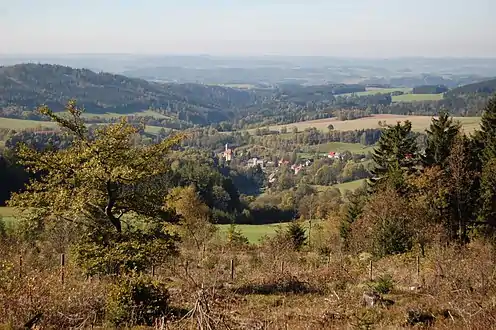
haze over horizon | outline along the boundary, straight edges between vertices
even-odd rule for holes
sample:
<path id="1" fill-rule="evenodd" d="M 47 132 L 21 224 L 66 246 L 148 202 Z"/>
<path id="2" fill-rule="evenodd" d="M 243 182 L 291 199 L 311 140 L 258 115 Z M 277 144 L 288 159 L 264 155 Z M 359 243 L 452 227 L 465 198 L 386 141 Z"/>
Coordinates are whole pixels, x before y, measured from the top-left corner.
<path id="1" fill-rule="evenodd" d="M 80 3 L 74 1 L 48 0 L 41 2 L 30 0 L 0 1 L 0 30 L 9 32 L 0 34 L 1 54 L 119 53 L 144 54 L 179 54 L 184 55 L 203 54 L 229 56 L 258 55 L 275 55 L 357 57 L 492 57 L 496 56 L 496 43 L 489 34 L 496 29 L 496 24 L 491 15 L 496 9 L 496 0 L 447 0 L 406 2 L 393 0 L 356 0 L 352 1 L 318 0 L 284 2 L 280 0 L 222 1 L 183 0 L 179 3 L 172 0 L 123 1 L 111 0 L 105 2 L 90 0 Z"/>

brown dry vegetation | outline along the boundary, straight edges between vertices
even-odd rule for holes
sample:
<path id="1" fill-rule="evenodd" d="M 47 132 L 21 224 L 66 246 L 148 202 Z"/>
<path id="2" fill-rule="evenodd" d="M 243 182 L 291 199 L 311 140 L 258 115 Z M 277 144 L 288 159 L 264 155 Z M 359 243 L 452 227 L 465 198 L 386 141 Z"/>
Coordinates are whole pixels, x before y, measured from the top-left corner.
<path id="1" fill-rule="evenodd" d="M 384 123 L 393 125 L 397 123 L 395 122 L 409 120 L 412 124 L 412 131 L 424 132 L 430 125 L 432 118 L 431 116 L 417 116 L 391 115 L 383 114 L 351 120 L 340 121 L 335 118 L 306 121 L 287 125 L 273 126 L 268 128 L 272 130 L 279 130 L 283 127 L 286 127 L 290 132 L 293 127 L 297 127 L 299 130 L 303 130 L 307 128 L 314 127 L 320 130 L 327 131 L 330 123 L 334 126 L 334 130 L 343 131 L 378 128 L 382 127 L 377 123 L 380 121 Z M 468 134 L 479 128 L 480 121 L 480 117 L 454 117 L 453 119 L 461 122 L 464 131 Z"/>
<path id="2" fill-rule="evenodd" d="M 496 305 L 495 250 L 480 242 L 475 242 L 465 247 L 433 245 L 420 260 L 420 277 L 417 276 L 416 251 L 373 261 L 373 278 L 377 281 L 387 275 L 391 276 L 393 283 L 390 293 L 382 297 L 395 303 L 368 307 L 362 305 L 362 294 L 370 290 L 370 256 L 341 255 L 338 244 L 328 246 L 331 254 L 315 252 L 321 244 L 317 230 L 313 239 L 313 249 L 308 248 L 302 252 L 293 252 L 279 236 L 266 240 L 259 246 L 234 246 L 218 241 L 206 244 L 205 251 L 183 246 L 181 255 L 155 268 L 155 278 L 169 287 L 171 310 L 167 319 L 157 320 L 155 328 L 166 329 L 210 329 L 396 329 L 425 327 L 432 329 L 492 329 L 496 320 Z M 60 329 L 73 327 L 84 328 L 94 327 L 111 328 L 105 324 L 105 301 L 112 278 L 85 278 L 72 263 L 69 256 L 65 272 L 65 284 L 61 283 L 59 255 L 42 250 L 23 254 L 23 268 L 19 270 L 19 257 L 22 251 L 5 241 L 2 248 L 0 275 L 0 323 L 5 329 L 21 327 L 37 315 L 42 315 L 38 324 L 42 328 Z M 231 259 L 235 265 L 234 279 L 231 281 Z"/>

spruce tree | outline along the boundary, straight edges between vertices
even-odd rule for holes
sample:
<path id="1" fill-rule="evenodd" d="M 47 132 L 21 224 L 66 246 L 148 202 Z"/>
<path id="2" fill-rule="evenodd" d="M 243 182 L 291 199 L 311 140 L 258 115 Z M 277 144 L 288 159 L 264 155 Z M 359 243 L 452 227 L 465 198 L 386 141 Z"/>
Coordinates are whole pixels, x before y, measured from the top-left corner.
<path id="1" fill-rule="evenodd" d="M 372 156 L 375 163 L 375 168 L 371 171 L 373 176 L 368 183 L 373 188 L 383 182 L 388 181 L 399 190 L 403 184 L 403 175 L 406 173 L 412 173 L 417 163 L 418 157 L 416 141 L 411 131 L 412 126 L 410 120 L 403 123 L 399 122 L 396 125 L 387 127 L 382 133 L 380 138 Z"/>
<path id="2" fill-rule="evenodd" d="M 287 234 L 290 241 L 294 250 L 297 251 L 301 250 L 305 244 L 305 243 L 307 239 L 305 230 L 301 223 L 297 222 L 298 221 L 294 221 L 289 224 L 287 231 Z"/>
<path id="3" fill-rule="evenodd" d="M 476 136 L 479 140 L 483 146 L 482 159 L 483 163 L 487 162 L 493 158 L 496 158 L 496 96 L 495 96 L 489 100 L 484 110 L 481 120 L 481 130 Z"/>
<path id="4" fill-rule="evenodd" d="M 479 214 L 479 220 L 492 225 L 496 225 L 496 173 L 493 171 L 496 170 L 496 96 L 490 99 L 484 110 L 481 121 L 481 131 L 477 132 L 475 138 L 478 145 L 481 149 L 480 156 L 480 161 L 482 168 L 482 173 L 480 185 L 481 208 Z"/>
<path id="5" fill-rule="evenodd" d="M 359 218 L 363 211 L 366 201 L 366 195 L 363 193 L 366 191 L 358 189 L 350 195 L 348 204 L 347 205 L 347 209 L 339 225 L 339 230 L 340 236 L 344 244 L 344 248 L 347 249 L 349 241 L 349 235 L 351 231 L 351 227 L 354 222 Z"/>
<path id="6" fill-rule="evenodd" d="M 453 120 L 448 113 L 443 111 L 439 114 L 439 118 L 433 118 L 429 130 L 426 130 L 427 136 L 427 146 L 423 160 L 424 166 L 432 166 L 437 165 L 444 168 L 445 166 L 455 139 L 460 130 L 460 123 L 454 123 Z"/>

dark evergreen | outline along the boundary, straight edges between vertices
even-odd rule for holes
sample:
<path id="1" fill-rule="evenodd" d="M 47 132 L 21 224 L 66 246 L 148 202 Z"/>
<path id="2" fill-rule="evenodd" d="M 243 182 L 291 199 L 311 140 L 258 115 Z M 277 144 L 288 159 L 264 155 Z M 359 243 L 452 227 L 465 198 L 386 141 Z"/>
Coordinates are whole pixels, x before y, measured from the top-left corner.
<path id="1" fill-rule="evenodd" d="M 405 121 L 403 124 L 399 122 L 393 126 L 389 126 L 384 130 L 372 156 L 376 166 L 372 172 L 373 178 L 368 182 L 372 188 L 376 187 L 379 183 L 383 182 L 387 179 L 397 190 L 401 190 L 403 174 L 408 173 L 412 173 L 418 161 L 418 155 L 415 137 L 411 130 L 412 126 L 410 121 Z"/>
<path id="2" fill-rule="evenodd" d="M 432 166 L 436 165 L 444 167 L 446 164 L 448 158 L 455 139 L 460 130 L 460 124 L 454 122 L 447 112 L 444 111 L 439 114 L 439 118 L 433 118 L 429 130 L 426 130 L 427 136 L 427 145 L 423 159 L 424 166 Z"/>
<path id="3" fill-rule="evenodd" d="M 295 221 L 292 221 L 288 227 L 288 229 L 287 234 L 292 245 L 295 250 L 298 251 L 302 249 L 305 244 L 307 238 L 306 235 L 304 227 L 299 222 Z"/>
<path id="4" fill-rule="evenodd" d="M 481 131 L 477 133 L 475 138 L 482 152 L 480 154 L 480 161 L 482 168 L 482 172 L 480 186 L 480 197 L 481 205 L 479 215 L 479 220 L 490 225 L 492 232 L 496 224 L 496 137 L 496 96 L 490 99 L 490 100 L 485 108 L 481 121 Z"/>
<path id="5" fill-rule="evenodd" d="M 347 210 L 345 215 L 342 219 L 339 226 L 339 232 L 341 237 L 344 244 L 345 250 L 348 246 L 349 235 L 351 230 L 351 226 L 359 217 L 362 213 L 366 200 L 366 195 L 359 189 L 353 193 L 349 196 L 349 200 L 347 206 Z"/>

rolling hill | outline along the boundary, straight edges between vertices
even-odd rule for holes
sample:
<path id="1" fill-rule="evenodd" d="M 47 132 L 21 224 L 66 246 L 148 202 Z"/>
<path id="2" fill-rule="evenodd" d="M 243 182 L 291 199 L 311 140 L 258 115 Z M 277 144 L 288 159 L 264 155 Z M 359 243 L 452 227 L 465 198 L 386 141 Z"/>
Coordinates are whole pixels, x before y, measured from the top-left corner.
<path id="1" fill-rule="evenodd" d="M 76 69 L 59 65 L 37 64 L 19 64 L 19 65 L 0 67 L 0 116 L 6 117 L 19 118 L 16 114 L 32 110 L 41 104 L 46 104 L 56 111 L 61 110 L 69 99 L 76 99 L 80 105 L 84 106 L 87 112 L 97 114 L 113 113 L 120 114 L 128 114 L 145 111 L 151 108 L 161 113 L 174 114 L 181 120 L 185 120 L 198 124 L 202 124 L 227 120 L 232 117 L 232 109 L 249 105 L 254 101 L 254 95 L 249 92 L 225 87 L 196 84 L 161 84 L 124 76 L 107 73 L 97 73 L 87 69 Z"/>
<path id="2" fill-rule="evenodd" d="M 454 96 L 464 94 L 476 94 L 474 93 L 483 94 L 492 94 L 496 92 L 496 79 L 490 79 L 492 80 L 487 80 L 480 82 L 470 84 L 455 88 L 451 90 L 446 93 L 447 96 Z"/>

